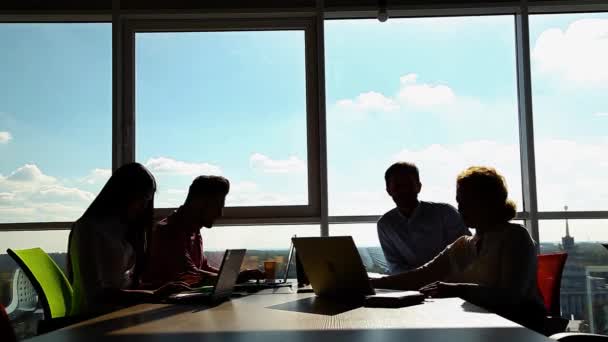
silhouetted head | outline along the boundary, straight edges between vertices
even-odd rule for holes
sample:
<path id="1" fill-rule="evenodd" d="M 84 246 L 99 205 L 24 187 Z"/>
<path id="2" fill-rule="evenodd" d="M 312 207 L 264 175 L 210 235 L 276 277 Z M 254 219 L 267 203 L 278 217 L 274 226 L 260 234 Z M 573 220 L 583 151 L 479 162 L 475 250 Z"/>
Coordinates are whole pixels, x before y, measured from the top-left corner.
<path id="1" fill-rule="evenodd" d="M 504 177 L 497 172 L 494 168 L 481 166 L 472 166 L 460 173 L 457 178 L 457 195 L 458 209 L 466 225 L 473 228 L 482 229 L 498 224 L 507 222 L 514 218 L 516 213 L 516 204 L 508 198 L 508 192 L 506 183 Z"/>
<path id="2" fill-rule="evenodd" d="M 230 187 L 230 183 L 226 178 L 219 176 L 199 176 L 190 184 L 188 195 L 184 204 L 185 209 L 190 213 L 190 218 L 195 222 L 191 222 L 198 227 L 203 227 L 211 228 L 216 219 L 222 216 L 225 203 L 225 198 L 229 191 Z"/>
<path id="3" fill-rule="evenodd" d="M 147 249 L 147 234 L 153 224 L 154 214 L 154 195 L 156 191 L 156 182 L 152 174 L 142 165 L 138 163 L 129 163 L 120 167 L 113 173 L 99 193 L 80 219 L 101 220 L 113 217 L 117 217 L 128 225 L 126 240 L 135 248 L 136 255 L 135 278 L 137 279 L 145 264 Z M 67 271 L 69 281 L 73 279 L 70 251 L 72 241 L 73 229 L 69 233 Z"/>
<path id="4" fill-rule="evenodd" d="M 83 216 L 102 217 L 116 215 L 126 222 L 132 223 L 143 220 L 152 222 L 153 214 L 153 201 L 156 188 L 156 182 L 152 174 L 142 165 L 138 163 L 129 163 L 120 167 L 114 172 L 93 202 L 89 207 Z"/>
<path id="5" fill-rule="evenodd" d="M 413 208 L 417 203 L 418 199 L 418 195 L 421 189 L 421 185 L 420 181 L 418 168 L 414 164 L 406 162 L 398 162 L 393 164 L 387 169 L 385 173 L 386 191 L 392 198 L 398 208 Z"/>

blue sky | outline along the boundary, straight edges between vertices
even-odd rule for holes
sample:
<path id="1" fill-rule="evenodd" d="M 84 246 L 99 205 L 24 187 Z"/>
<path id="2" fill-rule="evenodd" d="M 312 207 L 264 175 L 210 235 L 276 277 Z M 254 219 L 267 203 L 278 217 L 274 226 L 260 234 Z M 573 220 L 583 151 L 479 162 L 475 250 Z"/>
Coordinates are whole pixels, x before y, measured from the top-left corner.
<path id="1" fill-rule="evenodd" d="M 0 83 L 2 90 L 0 94 L 0 118 L 1 130 L 10 132 L 14 139 L 8 144 L 0 145 L 3 162 L 0 168 L 0 173 L 4 175 L 27 163 L 34 163 L 44 168 L 44 173 L 59 177 L 76 177 L 84 175 L 92 168 L 108 168 L 111 164 L 111 52 L 111 32 L 109 24 L 82 25 L 78 24 L 1 24 L 0 29 L 0 39 L 3 47 L 0 56 Z"/>
<path id="2" fill-rule="evenodd" d="M 252 167 L 252 155 L 268 157 L 263 161 L 297 159 L 297 166 L 306 164 L 306 99 L 304 49 L 304 35 L 302 31 L 283 31 L 279 32 L 143 33 L 136 36 L 137 128 L 137 160 L 143 162 L 159 156 L 169 156 L 174 159 L 192 163 L 207 163 L 220 169 L 215 171 L 229 177 L 238 189 L 244 182 L 250 186 L 255 183 L 257 189 L 277 198 L 269 204 L 306 204 L 307 177 L 304 169 L 267 170 L 261 165 L 262 171 Z M 161 190 L 177 190 L 186 188 L 192 178 L 161 175 Z M 260 204 L 259 201 L 228 199 L 230 204 Z M 176 206 L 183 200 L 183 196 L 173 196 L 166 201 Z M 300 198 L 288 199 L 294 194 L 301 194 Z"/>
<path id="3" fill-rule="evenodd" d="M 327 21 L 325 35 L 330 214 L 380 214 L 392 207 L 384 191 L 383 172 L 392 161 L 406 159 L 418 163 L 422 173 L 422 199 L 454 203 L 454 180 L 458 172 L 470 164 L 494 164 L 507 178 L 512 197 L 521 205 L 515 64 L 514 21 L 512 16 L 410 19 Z M 225 174 L 232 182 L 233 190 L 227 201 L 233 205 L 306 204 L 306 119 L 304 37 L 302 31 L 273 32 L 147 33 L 136 36 L 136 159 L 149 167 L 159 180 L 158 207 L 179 205 L 192 178 L 201 173 Z M 76 219 L 108 177 L 111 159 L 111 28 L 109 24 L 0 24 L 0 89 L 0 210 L 2 222 L 14 222 Z M 604 96 L 608 82 L 608 19 L 608 14 L 540 15 L 530 18 L 539 204 L 540 210 L 560 210 L 565 203 L 573 210 L 605 210 L 608 202 L 608 160 L 604 152 L 608 146 L 608 99 Z M 586 239 L 608 239 L 604 221 L 585 221 Z M 560 222 L 541 223 L 541 240 L 557 240 L 562 235 Z M 360 241 L 374 245 L 375 231 L 369 228 Z M 221 228 L 215 233 L 221 241 Z"/>

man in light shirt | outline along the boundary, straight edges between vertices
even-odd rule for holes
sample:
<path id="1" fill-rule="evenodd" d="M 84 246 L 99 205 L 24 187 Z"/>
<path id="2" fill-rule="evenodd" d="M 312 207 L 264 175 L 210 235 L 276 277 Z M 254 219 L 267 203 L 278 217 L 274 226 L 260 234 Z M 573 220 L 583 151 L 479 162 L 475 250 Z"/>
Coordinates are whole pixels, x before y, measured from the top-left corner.
<path id="1" fill-rule="evenodd" d="M 465 226 L 459 213 L 454 207 L 446 203 L 436 203 L 417 200 L 422 185 L 420 181 L 418 169 L 414 164 L 405 162 L 397 162 L 389 167 L 385 174 L 386 190 L 397 206 L 383 215 L 377 223 L 378 234 L 381 246 L 389 266 L 390 273 L 395 274 L 414 269 L 428 262 L 447 246 L 463 235 L 470 235 L 469 231 Z"/>

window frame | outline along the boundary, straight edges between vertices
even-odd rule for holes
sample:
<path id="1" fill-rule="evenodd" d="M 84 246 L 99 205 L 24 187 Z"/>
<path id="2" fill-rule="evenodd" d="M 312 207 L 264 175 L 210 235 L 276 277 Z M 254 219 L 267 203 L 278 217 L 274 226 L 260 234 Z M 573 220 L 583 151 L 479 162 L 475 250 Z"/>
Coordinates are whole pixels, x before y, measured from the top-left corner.
<path id="1" fill-rule="evenodd" d="M 318 223 L 320 214 L 320 188 L 316 185 L 320 184 L 319 155 L 319 128 L 318 73 L 315 67 L 316 51 L 316 26 L 314 17 L 273 19 L 272 18 L 220 19 L 214 18 L 203 21 L 196 19 L 133 19 L 125 21 L 123 32 L 123 48 L 122 61 L 123 67 L 122 80 L 124 101 L 118 121 L 122 126 L 116 129 L 122 132 L 122 145 L 121 158 L 115 162 L 119 165 L 136 160 L 136 117 L 135 98 L 136 94 L 135 73 L 135 38 L 137 33 L 164 32 L 214 32 L 237 31 L 270 31 L 277 30 L 304 31 L 306 99 L 306 114 L 308 205 L 251 206 L 226 207 L 220 223 L 226 225 L 230 224 L 235 225 L 258 223 L 288 224 L 294 221 L 310 223 Z M 176 208 L 157 208 L 156 212 L 160 217 L 168 214 Z"/>

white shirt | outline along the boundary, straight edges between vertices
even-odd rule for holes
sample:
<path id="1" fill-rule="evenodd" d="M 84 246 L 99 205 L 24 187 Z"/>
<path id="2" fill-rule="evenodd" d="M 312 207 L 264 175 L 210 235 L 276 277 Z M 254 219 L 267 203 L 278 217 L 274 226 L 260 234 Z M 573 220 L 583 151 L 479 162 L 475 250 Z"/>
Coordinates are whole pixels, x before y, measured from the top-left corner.
<path id="1" fill-rule="evenodd" d="M 384 254 L 390 269 L 390 274 L 396 274 L 414 269 L 425 264 L 442 251 L 450 244 L 463 235 L 470 235 L 469 231 L 465 226 L 458 211 L 450 204 L 420 201 L 410 217 L 406 217 L 396 208 L 388 212 L 381 217 L 377 224 L 379 240 Z"/>

